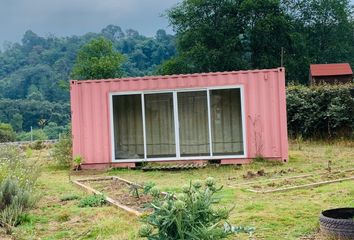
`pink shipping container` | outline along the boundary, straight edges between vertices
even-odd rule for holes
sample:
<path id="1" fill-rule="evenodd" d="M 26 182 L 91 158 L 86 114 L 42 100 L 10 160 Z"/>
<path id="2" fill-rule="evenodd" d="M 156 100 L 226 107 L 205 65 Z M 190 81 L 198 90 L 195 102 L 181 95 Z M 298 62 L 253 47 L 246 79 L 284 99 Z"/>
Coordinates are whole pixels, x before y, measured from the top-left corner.
<path id="1" fill-rule="evenodd" d="M 218 161 L 222 164 L 239 164 L 248 163 L 258 156 L 288 162 L 288 153 L 285 84 L 285 71 L 283 67 L 274 69 L 161 76 L 97 80 L 71 81 L 71 100 L 73 147 L 73 156 L 83 156 L 83 168 L 134 167 L 139 163 L 144 162 Z"/>

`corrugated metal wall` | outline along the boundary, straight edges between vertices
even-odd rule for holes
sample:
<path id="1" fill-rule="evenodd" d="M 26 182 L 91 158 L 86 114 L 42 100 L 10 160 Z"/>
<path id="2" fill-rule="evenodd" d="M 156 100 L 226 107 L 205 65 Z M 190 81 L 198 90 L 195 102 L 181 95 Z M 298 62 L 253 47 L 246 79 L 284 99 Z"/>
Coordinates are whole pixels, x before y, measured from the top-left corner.
<path id="1" fill-rule="evenodd" d="M 288 156 L 285 91 L 285 71 L 282 67 L 277 69 L 246 71 L 168 76 L 118 79 L 78 81 L 71 81 L 71 102 L 72 116 L 73 150 L 74 156 L 81 155 L 84 159 L 86 165 L 96 163 L 107 164 L 111 162 L 111 138 L 109 93 L 116 93 L 142 91 L 184 89 L 229 86 L 243 86 L 244 110 L 246 126 L 246 159 L 253 158 L 260 154 L 266 157 L 287 160 Z"/>

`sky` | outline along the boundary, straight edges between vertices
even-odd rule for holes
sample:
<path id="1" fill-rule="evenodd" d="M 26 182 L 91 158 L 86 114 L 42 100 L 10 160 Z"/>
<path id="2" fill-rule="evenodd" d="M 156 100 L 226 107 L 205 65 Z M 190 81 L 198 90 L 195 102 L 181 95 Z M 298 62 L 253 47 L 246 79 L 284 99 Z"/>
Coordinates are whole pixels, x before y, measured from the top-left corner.
<path id="1" fill-rule="evenodd" d="M 146 36 L 153 36 L 158 29 L 165 29 L 172 34 L 172 29 L 168 27 L 168 20 L 160 15 L 175 5 L 182 0 L 0 0 L 0 49 L 5 41 L 16 42 L 20 42 L 25 31 L 29 29 L 41 36 L 45 36 L 50 33 L 56 36 L 62 36 L 81 35 L 90 32 L 99 32 L 101 29 L 110 24 L 118 25 L 124 30 L 131 28 Z"/>
<path id="2" fill-rule="evenodd" d="M 41 36 L 45 36 L 50 33 L 56 36 L 62 36 L 81 35 L 90 32 L 98 32 L 103 28 L 109 24 L 119 25 L 123 30 L 130 28 L 134 29 L 147 36 L 153 36 L 158 29 L 164 29 L 168 32 L 172 33 L 172 29 L 168 27 L 168 23 L 167 19 L 160 16 L 167 10 L 183 0 L 0 0 L 0 49 L 5 41 L 16 42 L 21 41 L 24 32 L 29 29 Z M 354 4 L 354 0 L 350 1 Z"/>

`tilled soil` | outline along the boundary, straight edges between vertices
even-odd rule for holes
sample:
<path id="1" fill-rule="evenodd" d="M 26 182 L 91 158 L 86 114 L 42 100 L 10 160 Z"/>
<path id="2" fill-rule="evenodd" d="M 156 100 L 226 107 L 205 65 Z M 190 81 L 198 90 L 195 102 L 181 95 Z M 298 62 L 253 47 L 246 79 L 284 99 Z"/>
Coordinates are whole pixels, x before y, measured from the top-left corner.
<path id="1" fill-rule="evenodd" d="M 139 197 L 135 196 L 131 190 L 131 186 L 127 183 L 124 182 L 117 179 L 108 179 L 110 180 L 91 181 L 86 183 L 93 188 L 101 192 L 105 195 L 115 200 L 121 204 L 129 207 L 137 211 L 142 212 L 147 210 L 148 204 L 152 201 L 152 197 L 149 195 L 143 194 L 143 188 L 138 188 Z"/>

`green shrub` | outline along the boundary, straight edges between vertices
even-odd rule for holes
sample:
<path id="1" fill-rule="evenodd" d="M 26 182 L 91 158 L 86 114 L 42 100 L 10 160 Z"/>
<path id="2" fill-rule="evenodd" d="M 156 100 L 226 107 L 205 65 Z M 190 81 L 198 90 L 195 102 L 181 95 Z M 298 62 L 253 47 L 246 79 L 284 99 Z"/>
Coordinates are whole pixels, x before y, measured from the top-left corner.
<path id="1" fill-rule="evenodd" d="M 36 141 L 30 144 L 29 147 L 32 149 L 36 150 L 40 150 L 44 148 L 45 146 L 42 140 L 36 140 Z"/>
<path id="2" fill-rule="evenodd" d="M 40 167 L 38 161 L 34 160 L 26 159 L 25 153 L 15 146 L 0 146 L 0 182 L 1 182 L 8 178 L 16 179 L 21 188 L 28 189 L 32 189 L 39 175 L 40 171 Z"/>
<path id="3" fill-rule="evenodd" d="M 157 187 L 152 187 L 149 191 L 153 198 L 152 205 L 148 206 L 154 210 L 150 215 L 145 216 L 142 220 L 145 224 L 139 229 L 139 235 L 150 240 L 163 240 L 186 239 L 196 239 L 211 240 L 224 239 L 231 235 L 241 232 L 252 232 L 251 228 L 236 227 L 232 226 L 228 223 L 229 214 L 232 209 L 216 208 L 213 205 L 219 201 L 214 195 L 221 190 L 221 187 L 217 188 L 214 178 L 207 178 L 204 182 L 196 181 L 183 188 L 183 193 L 178 194 L 170 193 L 166 195 L 162 195 Z"/>
<path id="4" fill-rule="evenodd" d="M 80 200 L 80 201 L 78 205 L 80 207 L 98 207 L 102 206 L 106 204 L 106 201 L 104 196 L 100 194 L 94 194 L 96 195 L 91 195 L 84 198 Z"/>
<path id="5" fill-rule="evenodd" d="M 63 134 L 61 139 L 54 145 L 53 152 L 53 157 L 56 162 L 59 166 L 66 167 L 70 167 L 72 163 L 73 159 L 72 158 L 72 139 L 70 133 L 65 133 L 67 134 Z"/>
<path id="6" fill-rule="evenodd" d="M 81 170 L 81 165 L 83 161 L 83 158 L 79 155 L 78 155 L 73 159 L 74 167 L 74 168 L 76 171 Z"/>
<path id="7" fill-rule="evenodd" d="M 49 122 L 43 129 L 44 133 L 48 136 L 48 139 L 57 139 L 59 138 L 59 134 L 62 134 L 66 130 L 64 126 L 58 126 L 57 123 L 53 122 Z"/>
<path id="8" fill-rule="evenodd" d="M 29 132 L 22 132 L 17 135 L 17 140 L 22 141 L 31 141 L 31 135 L 33 141 L 40 140 L 47 140 L 48 138 L 44 131 L 41 129 L 36 129 L 31 132 L 33 133 Z"/>
<path id="9" fill-rule="evenodd" d="M 11 232 L 13 226 L 17 225 L 24 220 L 22 217 L 26 210 L 34 204 L 33 190 L 35 182 L 38 178 L 40 169 L 38 163 L 31 161 L 24 156 L 27 155 L 17 147 L 13 146 L 0 146 L 0 221 L 0 225 L 6 229 L 7 233 Z"/>
<path id="10" fill-rule="evenodd" d="M 0 123 L 0 143 L 5 142 L 10 142 L 15 141 L 16 137 L 16 136 L 15 132 L 10 124 Z"/>
<path id="11" fill-rule="evenodd" d="M 5 228 L 8 233 L 12 232 L 11 231 L 12 227 L 18 225 L 21 219 L 20 217 L 27 209 L 31 208 L 34 204 L 34 197 L 32 197 L 31 192 L 23 188 L 19 185 L 18 181 L 10 178 L 5 179 L 0 185 L 0 225 Z"/>
<path id="12" fill-rule="evenodd" d="M 304 138 L 328 138 L 349 137 L 353 137 L 354 121 L 354 97 L 351 92 L 354 88 L 354 84 L 350 84 L 346 85 L 324 85 L 308 87 L 304 86 L 289 86 L 287 89 L 287 107 L 288 129 L 289 135 L 294 138 L 301 136 Z"/>

